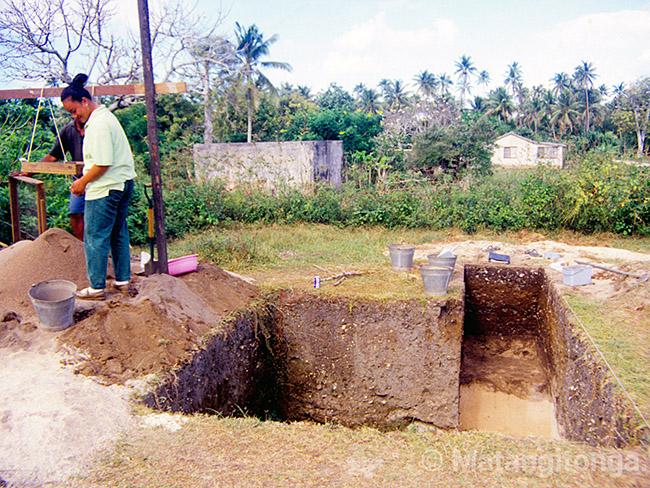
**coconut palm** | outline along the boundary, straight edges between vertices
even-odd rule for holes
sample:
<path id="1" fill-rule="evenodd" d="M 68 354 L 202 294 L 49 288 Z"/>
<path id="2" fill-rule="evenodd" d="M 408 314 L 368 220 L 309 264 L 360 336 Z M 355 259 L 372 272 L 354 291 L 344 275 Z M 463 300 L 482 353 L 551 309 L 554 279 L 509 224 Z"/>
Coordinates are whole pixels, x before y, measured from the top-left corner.
<path id="1" fill-rule="evenodd" d="M 558 126 L 560 138 L 567 131 L 567 127 L 572 132 L 574 128 L 579 115 L 579 105 L 572 92 L 565 90 L 558 96 L 551 115 L 550 123 L 554 126 Z"/>
<path id="2" fill-rule="evenodd" d="M 438 82 L 440 90 L 440 94 L 443 95 L 449 94 L 450 87 L 453 85 L 453 81 L 445 74 L 447 73 L 443 73 L 438 76 Z"/>
<path id="3" fill-rule="evenodd" d="M 297 88 L 298 93 L 306 99 L 310 101 L 312 96 L 311 94 L 311 90 L 308 86 L 302 85 L 298 85 Z"/>
<path id="4" fill-rule="evenodd" d="M 499 87 L 490 93 L 490 94 L 486 104 L 487 108 L 486 115 L 494 115 L 506 122 L 510 120 L 514 108 L 511 96 L 508 93 L 504 87 Z"/>
<path id="5" fill-rule="evenodd" d="M 613 85 L 612 90 L 612 91 L 614 98 L 615 108 L 619 109 L 620 108 L 622 99 L 625 93 L 625 83 L 620 83 L 617 85 Z"/>
<path id="6" fill-rule="evenodd" d="M 537 134 L 540 124 L 545 115 L 545 107 L 544 98 L 545 90 L 540 84 L 532 88 L 530 96 L 527 100 L 525 107 L 525 114 L 524 119 L 525 123 L 532 125 L 535 134 Z"/>
<path id="7" fill-rule="evenodd" d="M 259 31 L 258 27 L 254 24 L 246 28 L 236 22 L 235 31 L 237 45 L 236 52 L 241 64 L 240 73 L 244 81 L 246 89 L 247 111 L 247 141 L 252 142 L 252 120 L 255 101 L 258 88 L 266 88 L 275 94 L 276 90 L 272 83 L 262 72 L 262 68 L 273 68 L 288 71 L 292 69 L 288 63 L 271 61 L 261 61 L 262 57 L 268 55 L 270 46 L 277 41 L 277 34 L 265 39 L 263 33 Z"/>
<path id="8" fill-rule="evenodd" d="M 435 75 L 426 70 L 414 76 L 414 80 L 416 83 L 418 91 L 422 94 L 425 99 L 429 99 L 433 96 L 438 85 L 438 81 Z"/>
<path id="9" fill-rule="evenodd" d="M 483 86 L 487 86 L 490 82 L 490 76 L 488 72 L 486 70 L 482 70 L 478 75 L 477 83 Z"/>
<path id="10" fill-rule="evenodd" d="M 486 102 L 484 98 L 479 96 L 475 96 L 473 100 L 471 102 L 471 107 L 475 112 L 482 113 L 486 112 L 487 108 L 486 106 Z"/>
<path id="11" fill-rule="evenodd" d="M 577 85 L 584 90 L 585 96 L 585 131 L 589 132 L 590 122 L 589 92 L 589 91 L 593 86 L 593 82 L 597 76 L 595 73 L 595 69 L 591 63 L 583 61 L 575 68 L 574 79 Z"/>
<path id="12" fill-rule="evenodd" d="M 458 62 L 455 63 L 456 69 L 455 73 L 458 75 L 460 98 L 460 108 L 462 111 L 464 104 L 464 98 L 466 93 L 469 94 L 471 90 L 470 75 L 472 75 L 476 72 L 476 68 L 473 64 L 470 57 L 463 54 Z"/>
<path id="13" fill-rule="evenodd" d="M 397 110 L 409 104 L 409 95 L 404 85 L 401 80 L 396 80 L 392 81 L 387 79 L 383 79 L 379 82 L 379 86 L 382 91 L 382 93 L 386 107 L 391 110 Z"/>
<path id="14" fill-rule="evenodd" d="M 513 97 L 518 93 L 522 86 L 522 75 L 521 68 L 518 62 L 514 61 L 511 65 L 508 66 L 508 70 L 507 75 L 504 81 L 506 88 L 510 87 Z"/>
<path id="15" fill-rule="evenodd" d="M 553 83 L 552 92 L 556 97 L 563 91 L 570 88 L 571 84 L 571 80 L 568 74 L 564 72 L 560 72 L 555 74 L 551 80 Z"/>
<path id="16" fill-rule="evenodd" d="M 393 83 L 393 108 L 398 110 L 410 104 L 410 98 L 409 94 L 401 80 L 395 80 Z"/>
<path id="17" fill-rule="evenodd" d="M 365 112 L 375 114 L 379 111 L 380 105 L 380 97 L 377 91 L 373 89 L 365 89 L 361 94 L 357 102 L 359 108 Z"/>

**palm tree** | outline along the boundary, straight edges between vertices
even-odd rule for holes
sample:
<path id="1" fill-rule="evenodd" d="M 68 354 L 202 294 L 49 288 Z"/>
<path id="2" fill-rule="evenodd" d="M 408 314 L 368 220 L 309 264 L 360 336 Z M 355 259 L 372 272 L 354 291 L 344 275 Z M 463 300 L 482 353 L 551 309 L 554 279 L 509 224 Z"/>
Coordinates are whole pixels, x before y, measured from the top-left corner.
<path id="1" fill-rule="evenodd" d="M 544 98 L 545 89 L 540 85 L 538 85 L 533 87 L 531 94 L 526 103 L 525 118 L 525 123 L 534 125 L 533 126 L 534 133 L 537 134 L 539 126 L 545 114 L 544 111 L 545 107 Z"/>
<path id="2" fill-rule="evenodd" d="M 438 82 L 440 89 L 440 94 L 442 95 L 449 94 L 449 90 L 453 83 L 453 81 L 445 74 L 447 73 L 443 73 L 438 76 Z"/>
<path id="3" fill-rule="evenodd" d="M 551 80 L 553 83 L 552 92 L 556 97 L 563 91 L 570 88 L 571 84 L 571 80 L 568 74 L 564 72 L 560 72 L 555 74 Z"/>
<path id="4" fill-rule="evenodd" d="M 583 89 L 585 94 L 585 104 L 586 108 L 585 115 L 585 131 L 589 133 L 590 121 L 589 94 L 589 90 L 593 87 L 593 83 L 596 77 L 595 70 L 591 63 L 583 61 L 575 68 L 574 79 L 579 87 Z"/>
<path id="5" fill-rule="evenodd" d="M 489 73 L 485 70 L 482 70 L 478 75 L 477 83 L 483 86 L 487 86 L 490 82 L 490 77 Z"/>
<path id="6" fill-rule="evenodd" d="M 625 92 L 625 83 L 619 83 L 618 85 L 614 85 L 612 88 L 612 92 L 614 96 L 615 108 L 619 109 L 621 105 L 621 102 Z"/>
<path id="7" fill-rule="evenodd" d="M 462 111 L 464 104 L 464 98 L 466 93 L 469 94 L 471 89 L 469 77 L 476 72 L 476 68 L 473 64 L 470 57 L 465 55 L 462 55 L 460 60 L 455 63 L 456 69 L 455 73 L 458 75 L 460 96 L 460 108 Z"/>
<path id="8" fill-rule="evenodd" d="M 558 125 L 560 137 L 563 136 L 567 128 L 572 132 L 576 124 L 576 121 L 579 115 L 579 106 L 577 100 L 575 100 L 573 93 L 565 89 L 558 97 L 552 111 L 550 122 L 553 126 Z"/>
<path id="9" fill-rule="evenodd" d="M 261 61 L 262 57 L 268 55 L 270 46 L 277 41 L 277 35 L 272 36 L 266 40 L 255 24 L 245 28 L 237 22 L 235 29 L 237 44 L 236 52 L 241 64 L 240 73 L 244 80 L 246 87 L 247 113 L 247 141 L 252 143 L 252 121 L 254 104 L 258 87 L 262 88 L 267 87 L 273 94 L 277 91 L 270 81 L 262 72 L 262 68 L 273 68 L 291 71 L 291 67 L 288 63 L 271 61 Z"/>
<path id="10" fill-rule="evenodd" d="M 311 94 L 311 90 L 308 86 L 302 85 L 298 85 L 297 88 L 298 93 L 306 99 L 310 101 L 312 96 Z"/>
<path id="11" fill-rule="evenodd" d="M 429 99 L 433 96 L 438 85 L 438 81 L 435 75 L 426 70 L 415 76 L 414 80 L 416 83 L 419 91 L 421 92 L 425 99 Z"/>
<path id="12" fill-rule="evenodd" d="M 508 122 L 512 114 L 514 108 L 512 100 L 506 89 L 503 87 L 499 87 L 490 93 L 488 100 L 486 104 L 487 108 L 486 115 L 494 115 L 506 122 Z"/>
<path id="13" fill-rule="evenodd" d="M 380 106 L 379 93 L 373 89 L 365 89 L 360 95 L 357 103 L 360 109 L 365 112 L 375 114 L 379 111 Z"/>
<path id="14" fill-rule="evenodd" d="M 510 87 L 513 97 L 517 94 L 522 86 L 522 74 L 521 69 L 518 62 L 514 62 L 508 66 L 508 70 L 507 75 L 504 81 L 506 87 Z"/>
<path id="15" fill-rule="evenodd" d="M 386 79 L 382 79 L 378 84 L 380 90 L 383 98 L 385 106 L 388 108 L 392 105 L 393 101 L 393 81 Z"/>
<path id="16" fill-rule="evenodd" d="M 473 100 L 471 102 L 471 109 L 478 113 L 484 113 L 487 109 L 486 105 L 485 100 L 484 98 L 479 96 L 475 96 Z"/>
<path id="17" fill-rule="evenodd" d="M 409 94 L 404 84 L 399 80 L 395 80 L 393 83 L 393 108 L 398 110 L 403 107 L 409 105 L 410 101 Z"/>

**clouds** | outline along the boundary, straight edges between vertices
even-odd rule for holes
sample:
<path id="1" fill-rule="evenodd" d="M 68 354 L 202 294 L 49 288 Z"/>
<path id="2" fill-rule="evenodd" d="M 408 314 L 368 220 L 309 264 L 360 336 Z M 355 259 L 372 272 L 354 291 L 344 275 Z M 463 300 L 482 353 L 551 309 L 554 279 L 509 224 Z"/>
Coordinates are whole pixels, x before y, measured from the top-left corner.
<path id="1" fill-rule="evenodd" d="M 530 60 L 530 82 L 547 84 L 549 78 L 556 72 L 565 71 L 571 73 L 581 60 L 592 62 L 599 76 L 596 82 L 610 85 L 622 81 L 630 81 L 642 75 L 650 73 L 650 11 L 638 10 L 625 10 L 613 12 L 586 14 L 568 21 L 559 22 L 550 28 L 531 37 L 519 56 L 531 58 L 530 52 L 538 52 L 538 58 Z"/>
<path id="2" fill-rule="evenodd" d="M 381 78 L 400 79 L 410 78 L 428 66 L 435 66 L 441 60 L 446 58 L 449 52 L 453 50 L 457 40 L 458 28 L 452 20 L 443 18 L 435 19 L 426 26 L 409 29 L 401 29 L 394 27 L 388 22 L 385 12 L 379 12 L 372 18 L 364 22 L 357 24 L 334 40 L 331 48 L 325 56 L 322 66 L 321 78 L 337 82 L 349 88 L 360 82 L 375 85 Z"/>
<path id="3" fill-rule="evenodd" d="M 502 12 L 498 14 L 491 12 L 480 25 L 468 25 L 461 16 L 438 17 L 423 24 L 427 14 L 423 9 L 419 18 L 412 13 L 401 15 L 393 10 L 383 10 L 367 20 L 356 24 L 333 38 L 321 55 L 302 69 L 300 63 L 294 62 L 295 74 L 316 89 L 322 89 L 330 82 L 336 82 L 349 89 L 360 82 L 375 86 L 381 78 L 398 79 L 408 82 L 418 73 L 426 69 L 437 74 L 444 72 L 451 76 L 455 70 L 454 64 L 462 54 L 470 55 L 478 70 L 487 69 L 491 75 L 494 87 L 502 83 L 508 64 L 516 60 L 522 66 L 526 85 L 541 84 L 549 87 L 551 77 L 562 70 L 571 73 L 581 60 L 589 61 L 595 66 L 598 74 L 597 83 L 611 85 L 623 81 L 628 82 L 650 73 L 650 10 L 624 10 L 583 14 L 567 20 L 553 20 L 550 14 L 542 21 L 538 21 L 534 14 L 512 18 L 516 13 Z"/>

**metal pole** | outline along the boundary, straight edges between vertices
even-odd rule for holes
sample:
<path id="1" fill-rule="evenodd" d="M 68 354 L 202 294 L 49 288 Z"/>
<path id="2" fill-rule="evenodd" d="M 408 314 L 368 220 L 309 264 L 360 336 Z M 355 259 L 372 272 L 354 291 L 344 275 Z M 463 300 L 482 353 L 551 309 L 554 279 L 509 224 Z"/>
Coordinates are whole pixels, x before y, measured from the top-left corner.
<path id="1" fill-rule="evenodd" d="M 148 142 L 150 153 L 150 171 L 152 186 L 156 241 L 158 256 L 158 273 L 168 273 L 167 244 L 164 223 L 165 219 L 161 177 L 155 100 L 155 92 L 152 63 L 148 0 L 138 0 L 138 9 L 141 41 L 147 117 L 147 126 Z"/>

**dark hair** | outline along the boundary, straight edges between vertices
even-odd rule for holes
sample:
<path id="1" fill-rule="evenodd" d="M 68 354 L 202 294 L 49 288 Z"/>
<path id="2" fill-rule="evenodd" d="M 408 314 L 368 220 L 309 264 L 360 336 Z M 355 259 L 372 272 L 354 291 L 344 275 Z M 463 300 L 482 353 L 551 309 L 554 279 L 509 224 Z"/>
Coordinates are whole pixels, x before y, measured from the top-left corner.
<path id="1" fill-rule="evenodd" d="M 92 101 L 92 97 L 86 88 L 84 88 L 88 80 L 88 75 L 81 73 L 76 75 L 71 83 L 62 91 L 61 96 L 61 102 L 71 97 L 73 101 L 81 102 L 84 97 Z"/>

